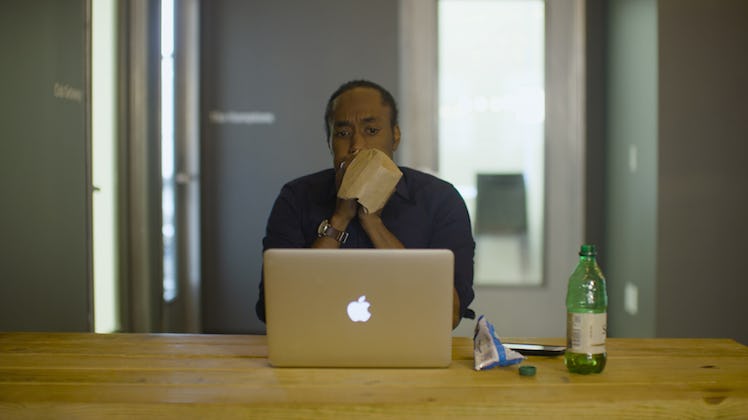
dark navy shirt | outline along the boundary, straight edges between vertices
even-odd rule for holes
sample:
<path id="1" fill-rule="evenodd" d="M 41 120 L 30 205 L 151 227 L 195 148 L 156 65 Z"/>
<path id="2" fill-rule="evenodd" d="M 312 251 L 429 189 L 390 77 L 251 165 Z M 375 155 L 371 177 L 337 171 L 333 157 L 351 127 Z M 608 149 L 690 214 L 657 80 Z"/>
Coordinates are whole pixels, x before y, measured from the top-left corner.
<path id="1" fill-rule="evenodd" d="M 407 248 L 451 249 L 454 254 L 454 285 L 460 300 L 460 312 L 464 317 L 472 313 L 467 308 L 474 298 L 473 285 L 473 262 L 475 243 L 472 234 L 469 216 L 463 199 L 452 185 L 434 176 L 405 167 L 400 167 L 403 175 L 381 214 L 382 222 L 400 241 Z M 263 250 L 274 248 L 309 248 L 318 237 L 317 230 L 322 221 L 331 217 L 335 209 L 336 201 L 335 174 L 333 169 L 328 169 L 293 180 L 282 187 L 270 214 L 263 243 Z M 373 248 L 373 244 L 364 231 L 357 218 L 353 218 L 346 231 L 350 234 L 341 248 Z M 259 298 L 256 309 L 259 318 L 265 321 L 264 288 L 261 280 Z"/>

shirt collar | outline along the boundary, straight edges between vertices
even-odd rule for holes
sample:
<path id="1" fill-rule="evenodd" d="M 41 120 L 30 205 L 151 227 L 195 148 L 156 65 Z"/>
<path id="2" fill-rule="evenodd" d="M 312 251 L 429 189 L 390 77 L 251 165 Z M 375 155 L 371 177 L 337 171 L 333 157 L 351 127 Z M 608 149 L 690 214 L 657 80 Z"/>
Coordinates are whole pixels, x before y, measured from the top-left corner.
<path id="1" fill-rule="evenodd" d="M 400 169 L 403 175 L 398 182 L 396 186 L 395 193 L 399 195 L 406 200 L 410 200 L 410 191 L 408 187 L 407 181 L 407 177 L 404 171 L 403 172 L 401 167 Z"/>

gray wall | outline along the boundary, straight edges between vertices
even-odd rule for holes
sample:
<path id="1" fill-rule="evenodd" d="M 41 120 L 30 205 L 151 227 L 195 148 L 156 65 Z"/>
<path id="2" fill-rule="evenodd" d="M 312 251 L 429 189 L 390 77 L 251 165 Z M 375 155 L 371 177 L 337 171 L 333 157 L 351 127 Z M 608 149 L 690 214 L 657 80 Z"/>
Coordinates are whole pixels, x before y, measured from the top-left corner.
<path id="1" fill-rule="evenodd" d="M 654 336 L 656 267 L 657 167 L 657 77 L 657 0 L 614 0 L 609 2 L 607 48 L 607 97 L 606 218 L 606 244 L 603 248 L 605 255 L 602 268 L 608 279 L 609 295 L 609 336 Z M 626 285 L 638 289 L 637 312 L 633 313 L 624 311 Z"/>
<path id="2" fill-rule="evenodd" d="M 748 240 L 748 2 L 741 0 L 659 0 L 659 157 L 658 184 L 657 305 L 656 330 L 658 336 L 734 337 L 748 345 Z"/>
<path id="3" fill-rule="evenodd" d="M 328 96 L 342 83 L 353 78 L 369 78 L 382 84 L 398 96 L 398 1 L 302 0 L 213 0 L 203 2 L 201 64 L 202 184 L 202 255 L 202 323 L 204 332 L 264 332 L 264 325 L 256 318 L 254 309 L 261 270 L 262 239 L 270 209 L 283 183 L 304 174 L 330 167 L 332 163 L 324 134 L 323 113 Z M 275 120 L 270 124 L 219 122 L 209 117 L 215 110 L 227 116 L 229 112 L 250 113 L 273 113 Z"/>
<path id="4" fill-rule="evenodd" d="M 609 332 L 611 336 L 730 337 L 748 344 L 748 319 L 746 267 L 748 216 L 748 81 L 748 2 L 737 0 L 618 0 L 609 2 L 608 94 L 607 213 L 607 272 L 610 288 Z M 625 310 L 625 283 L 638 286 L 638 312 L 634 314 Z M 631 171 L 632 146 L 637 147 L 637 171 Z"/>
<path id="5" fill-rule="evenodd" d="M 0 142 L 0 324 L 0 330 L 84 331 L 90 329 L 89 315 L 91 308 L 89 293 L 90 263 L 88 248 L 90 242 L 89 185 L 85 67 L 85 2 L 81 0 L 42 0 L 31 2 L 19 0 L 0 2 L 0 128 L 2 132 Z"/>

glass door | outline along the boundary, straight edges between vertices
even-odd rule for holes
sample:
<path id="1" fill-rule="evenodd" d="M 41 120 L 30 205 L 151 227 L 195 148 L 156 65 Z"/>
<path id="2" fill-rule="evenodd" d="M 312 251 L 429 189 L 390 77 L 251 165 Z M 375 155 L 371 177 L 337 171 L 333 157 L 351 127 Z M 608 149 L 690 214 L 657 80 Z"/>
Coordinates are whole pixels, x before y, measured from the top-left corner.
<path id="1" fill-rule="evenodd" d="M 440 0 L 438 12 L 439 154 L 438 166 L 440 176 L 454 184 L 462 194 L 470 212 L 476 242 L 475 281 L 476 285 L 536 285 L 542 283 L 543 262 L 545 162 L 545 3 L 541 0 L 490 1 L 479 0 Z"/>

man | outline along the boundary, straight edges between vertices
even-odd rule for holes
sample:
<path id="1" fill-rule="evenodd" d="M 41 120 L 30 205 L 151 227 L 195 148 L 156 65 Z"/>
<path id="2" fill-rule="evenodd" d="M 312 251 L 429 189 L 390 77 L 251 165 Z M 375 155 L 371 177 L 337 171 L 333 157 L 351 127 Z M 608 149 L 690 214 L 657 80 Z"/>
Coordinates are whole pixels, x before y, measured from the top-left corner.
<path id="1" fill-rule="evenodd" d="M 472 235 L 469 217 L 463 199 L 452 185 L 433 176 L 405 167 L 400 167 L 403 175 L 383 209 L 370 214 L 353 199 L 337 199 L 337 192 L 347 168 L 357 153 L 366 149 L 377 149 L 392 158 L 401 140 L 396 103 L 389 92 L 377 84 L 366 80 L 355 80 L 344 84 L 331 95 L 326 108 L 325 119 L 328 146 L 333 154 L 333 167 L 292 181 L 283 187 L 275 203 L 269 218 L 263 245 L 264 250 L 271 248 L 443 248 L 452 250 L 455 257 L 453 312 L 453 328 L 457 326 L 462 317 L 475 317 L 468 305 L 473 301 L 473 260 L 475 244 Z M 258 317 L 265 321 L 264 292 L 261 281 L 259 300 L 256 307 Z"/>

